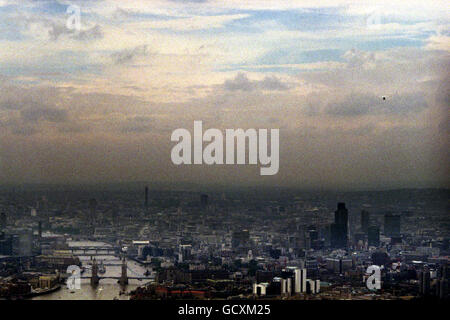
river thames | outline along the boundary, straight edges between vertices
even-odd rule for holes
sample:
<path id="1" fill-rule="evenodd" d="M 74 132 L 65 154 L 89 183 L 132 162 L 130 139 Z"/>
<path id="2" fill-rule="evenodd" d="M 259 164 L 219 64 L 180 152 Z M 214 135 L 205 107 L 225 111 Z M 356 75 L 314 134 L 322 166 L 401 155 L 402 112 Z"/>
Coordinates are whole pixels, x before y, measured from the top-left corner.
<path id="1" fill-rule="evenodd" d="M 81 285 L 80 289 L 69 290 L 64 283 L 59 290 L 48 294 L 34 297 L 33 300 L 111 300 L 115 299 L 124 300 L 129 300 L 129 292 L 136 288 L 152 281 L 151 276 L 145 278 L 144 274 L 147 270 L 152 271 L 132 260 L 127 258 L 127 269 L 128 277 L 141 277 L 144 279 L 129 279 L 129 284 L 123 288 L 117 283 L 118 279 L 101 279 L 98 286 L 94 288 L 90 284 L 90 279 L 85 277 L 91 277 L 91 263 L 94 256 L 99 264 L 102 262 L 106 271 L 98 276 L 101 277 L 120 277 L 121 273 L 121 262 L 119 257 L 112 255 L 105 255 L 106 251 L 98 250 L 95 256 L 82 254 L 94 254 L 96 250 L 90 250 L 84 251 L 75 249 L 74 254 L 79 257 L 85 270 L 82 274 Z M 100 247 L 111 246 L 106 243 L 94 241 L 69 241 L 69 247 Z"/>

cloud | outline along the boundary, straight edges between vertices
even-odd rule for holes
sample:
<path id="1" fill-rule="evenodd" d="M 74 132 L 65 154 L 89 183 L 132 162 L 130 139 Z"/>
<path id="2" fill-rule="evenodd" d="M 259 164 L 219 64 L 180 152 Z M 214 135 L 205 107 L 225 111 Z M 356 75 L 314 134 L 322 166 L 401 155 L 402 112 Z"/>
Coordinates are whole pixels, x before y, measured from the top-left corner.
<path id="1" fill-rule="evenodd" d="M 80 30 L 79 32 L 75 32 L 73 36 L 74 39 L 82 41 L 89 41 L 103 38 L 104 35 L 101 26 L 97 24 L 97 25 L 85 30 Z"/>
<path id="2" fill-rule="evenodd" d="M 124 64 L 132 62 L 136 59 L 140 57 L 144 57 L 149 55 L 150 53 L 147 45 L 140 45 L 131 49 L 125 49 L 121 51 L 113 53 L 111 56 L 113 59 L 115 64 Z"/>
<path id="3" fill-rule="evenodd" d="M 102 29 L 100 25 L 96 25 L 90 28 L 82 30 L 76 30 L 68 29 L 65 24 L 60 24 L 53 22 L 48 32 L 49 36 L 51 40 L 55 41 L 59 39 L 63 36 L 67 36 L 68 38 L 80 41 L 90 41 L 100 39 L 102 39 L 104 35 Z"/>
<path id="4" fill-rule="evenodd" d="M 223 14 L 221 15 L 191 15 L 167 19 L 160 19 L 128 23 L 127 27 L 134 30 L 143 30 L 154 29 L 169 30 L 177 32 L 187 32 L 203 30 L 224 28 L 228 24 L 234 21 L 246 18 L 250 15 L 246 14 L 235 14 L 229 15 Z"/>
<path id="5" fill-rule="evenodd" d="M 226 80 L 223 85 L 224 89 L 230 91 L 251 91 L 256 90 L 281 91 L 290 89 L 290 85 L 281 81 L 280 79 L 275 76 L 267 76 L 262 80 L 250 80 L 245 73 L 240 72 L 236 75 L 234 79 L 230 80 Z"/>
<path id="6" fill-rule="evenodd" d="M 405 115 L 410 113 L 419 112 L 428 107 L 427 103 L 421 93 L 416 93 L 396 94 L 392 96 L 385 97 L 386 101 L 380 96 L 369 93 L 361 93 L 348 95 L 341 101 L 328 104 L 326 108 L 326 113 L 336 116 L 349 116 L 351 117 L 371 114 L 372 115 L 382 114 L 389 115 Z"/>
<path id="7" fill-rule="evenodd" d="M 367 52 L 361 51 L 354 49 L 352 49 L 344 53 L 343 57 L 344 59 L 347 63 L 347 67 L 352 68 L 362 68 L 366 69 L 373 68 L 375 65 L 375 53 L 373 52 Z"/>
<path id="8" fill-rule="evenodd" d="M 41 33 L 47 30 L 48 36 L 50 40 L 55 41 L 59 40 L 65 37 L 69 39 L 80 41 L 90 41 L 102 39 L 104 37 L 104 33 L 102 27 L 98 24 L 96 24 L 91 27 L 85 27 L 79 30 L 75 29 L 68 29 L 64 20 L 30 17 L 27 23 L 29 27 L 35 35 Z"/>
<path id="9" fill-rule="evenodd" d="M 23 120 L 29 122 L 37 122 L 42 120 L 52 122 L 64 122 L 68 120 L 68 114 L 67 110 L 54 108 L 50 107 L 38 106 L 39 107 L 23 109 L 20 113 Z"/>
<path id="10" fill-rule="evenodd" d="M 120 125 L 120 131 L 123 133 L 140 133 L 149 132 L 155 127 L 152 125 L 153 120 L 151 117 L 145 116 L 136 116 L 129 118 Z"/>

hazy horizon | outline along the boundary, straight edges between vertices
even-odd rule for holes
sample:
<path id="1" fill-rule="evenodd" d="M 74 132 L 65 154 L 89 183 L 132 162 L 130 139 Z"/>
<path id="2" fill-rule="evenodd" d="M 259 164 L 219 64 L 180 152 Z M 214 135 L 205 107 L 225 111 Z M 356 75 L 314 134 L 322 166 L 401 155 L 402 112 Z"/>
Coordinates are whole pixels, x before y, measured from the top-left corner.
<path id="1" fill-rule="evenodd" d="M 249 1 L 184 1 L 166 0 L 127 2 L 113 0 L 91 1 L 0 1 L 0 184 L 5 185 L 41 184 L 65 185 L 103 184 L 145 181 L 151 184 L 241 187 L 253 186 L 298 188 L 308 190 L 365 190 L 411 188 L 448 188 L 449 128 L 448 124 L 450 47 L 450 21 L 446 10 L 448 2 L 395 1 L 352 2 L 346 1 Z M 194 120 L 201 120 L 205 129 L 280 129 L 280 162 L 278 175 L 260 177 L 258 165 L 173 165 L 169 154 L 175 143 L 169 140 L 174 129 L 183 128 L 193 131 Z M 78 5 L 80 29 L 71 29 L 67 23 L 73 11 L 67 12 L 69 5 Z"/>

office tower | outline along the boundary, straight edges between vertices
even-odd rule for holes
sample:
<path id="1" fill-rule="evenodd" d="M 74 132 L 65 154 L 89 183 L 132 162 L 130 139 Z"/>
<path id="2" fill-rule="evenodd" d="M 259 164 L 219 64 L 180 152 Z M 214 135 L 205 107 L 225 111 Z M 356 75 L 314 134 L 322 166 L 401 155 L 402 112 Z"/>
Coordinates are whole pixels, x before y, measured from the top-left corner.
<path id="1" fill-rule="evenodd" d="M 180 245 L 179 250 L 179 255 L 180 261 L 184 262 L 185 261 L 191 259 L 192 249 L 192 245 L 188 244 L 183 244 L 185 245 Z"/>
<path id="2" fill-rule="evenodd" d="M 340 202 L 335 212 L 335 222 L 331 226 L 331 246 L 335 248 L 347 248 L 348 224 L 348 211 L 345 206 L 345 203 Z"/>
<path id="3" fill-rule="evenodd" d="M 400 235 L 400 216 L 398 215 L 394 215 L 390 213 L 386 213 L 384 217 L 384 235 L 388 237 L 399 237 Z"/>
<path id="4" fill-rule="evenodd" d="M 288 295 L 291 295 L 292 291 L 292 278 L 287 278 L 287 291 Z"/>
<path id="5" fill-rule="evenodd" d="M 315 281 L 315 293 L 320 293 L 320 285 L 321 283 L 319 279 L 318 279 L 316 280 Z"/>
<path id="6" fill-rule="evenodd" d="M 29 229 L 21 231 L 18 235 L 18 243 L 16 242 L 18 244 L 17 251 L 17 255 L 24 256 L 28 256 L 32 255 L 33 243 L 33 234 L 31 229 L 27 230 Z"/>
<path id="7" fill-rule="evenodd" d="M 144 204 L 145 208 L 148 208 L 148 186 L 146 186 L 145 189 L 145 197 Z"/>
<path id="8" fill-rule="evenodd" d="M 316 294 L 320 292 L 320 280 L 314 280 L 308 279 L 307 282 L 306 287 L 306 292 L 310 294 Z"/>
<path id="9" fill-rule="evenodd" d="M 448 280 L 446 279 L 440 279 L 442 280 L 438 280 L 439 284 L 439 297 L 440 299 L 444 299 L 447 298 L 448 292 Z"/>
<path id="10" fill-rule="evenodd" d="M 370 225 L 370 214 L 368 211 L 364 210 L 362 210 L 361 213 L 361 231 L 367 234 L 368 233 L 368 229 Z"/>
<path id="11" fill-rule="evenodd" d="M 281 279 L 281 295 L 283 295 L 287 294 L 287 279 Z"/>
<path id="12" fill-rule="evenodd" d="M 370 226 L 368 229 L 368 245 L 370 246 L 379 247 L 380 243 L 380 230 L 378 226 Z"/>
<path id="13" fill-rule="evenodd" d="M 307 269 L 301 268 L 303 269 L 298 269 L 297 267 L 294 272 L 294 289 L 295 293 L 302 293 L 306 292 Z"/>
<path id="14" fill-rule="evenodd" d="M 7 216 L 5 212 L 1 212 L 0 215 L 0 230 L 2 230 L 6 228 L 7 224 Z"/>
<path id="15" fill-rule="evenodd" d="M 96 199 L 93 198 L 89 200 L 89 223 L 91 226 L 95 226 L 96 220 L 96 213 L 97 203 Z"/>
<path id="16" fill-rule="evenodd" d="M 427 270 L 426 269 L 423 273 L 422 294 L 425 296 L 429 295 L 430 291 L 430 272 Z"/>
<path id="17" fill-rule="evenodd" d="M 201 194 L 200 199 L 200 204 L 202 208 L 206 208 L 208 204 L 208 195 L 206 194 Z"/>
<path id="18" fill-rule="evenodd" d="M 4 233 L 0 232 L 0 255 L 13 255 L 13 238 L 10 236 L 5 235 Z"/>
<path id="19" fill-rule="evenodd" d="M 418 272 L 417 276 L 419 284 L 419 294 L 422 295 L 424 290 L 424 273 L 425 272 L 421 271 L 419 272 Z"/>
<path id="20" fill-rule="evenodd" d="M 40 240 L 42 237 L 42 221 L 39 221 L 38 224 L 38 234 Z"/>

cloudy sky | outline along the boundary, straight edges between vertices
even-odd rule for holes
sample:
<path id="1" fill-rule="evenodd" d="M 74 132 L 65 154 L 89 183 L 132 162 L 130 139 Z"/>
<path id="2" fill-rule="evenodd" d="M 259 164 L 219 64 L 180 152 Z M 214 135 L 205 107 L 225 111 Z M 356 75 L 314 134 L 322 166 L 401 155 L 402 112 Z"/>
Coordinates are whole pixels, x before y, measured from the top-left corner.
<path id="1" fill-rule="evenodd" d="M 206 183 L 210 184 L 296 186 L 303 188 L 348 189 L 448 186 L 448 127 L 450 47 L 450 21 L 448 1 L 271 1 L 206 0 L 90 1 L 0 0 L 0 182 L 5 183 L 73 183 L 145 181 Z M 193 130 L 193 120 L 203 120 L 203 128 L 280 128 L 280 170 L 276 176 L 259 176 L 259 166 L 174 166 L 170 160 L 171 132 L 179 127 Z M 77 5 L 80 10 L 80 29 L 75 22 Z"/>

